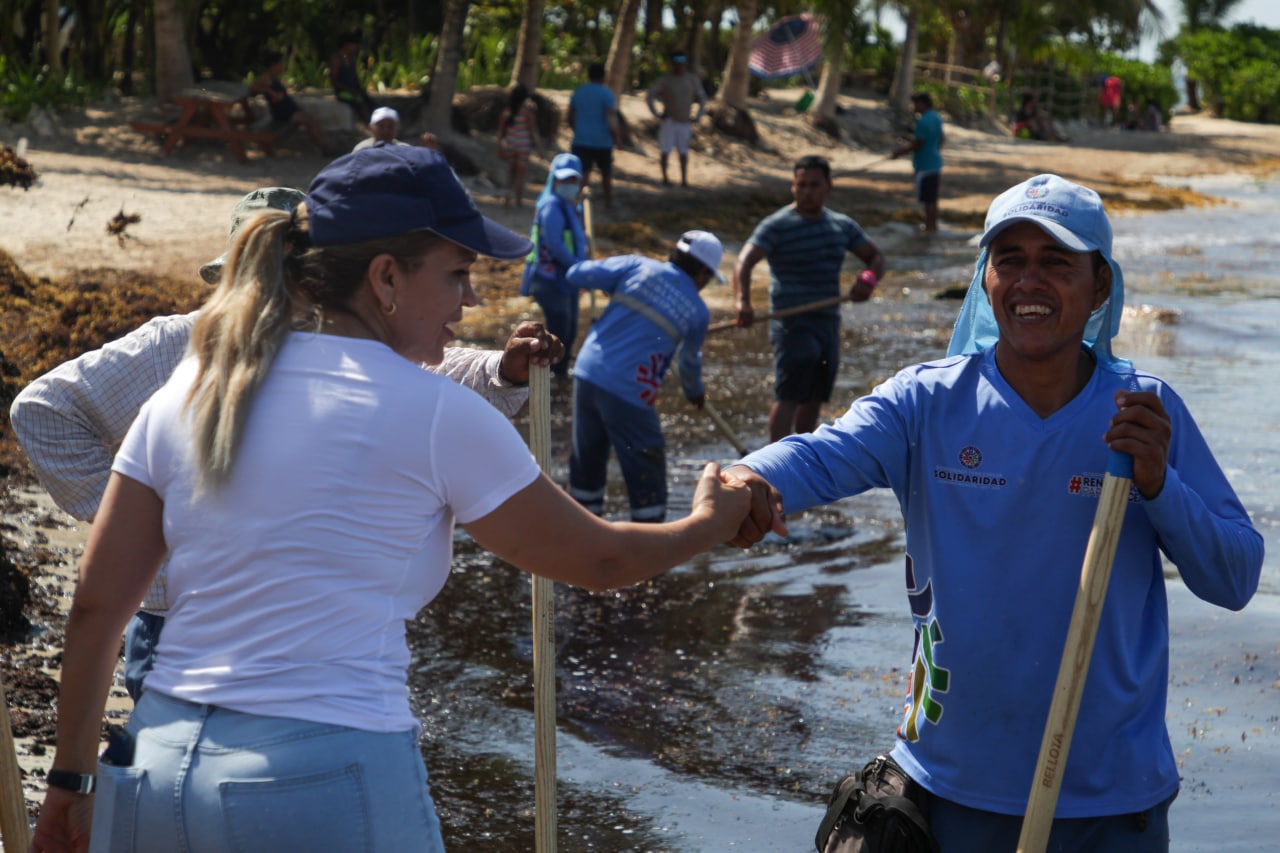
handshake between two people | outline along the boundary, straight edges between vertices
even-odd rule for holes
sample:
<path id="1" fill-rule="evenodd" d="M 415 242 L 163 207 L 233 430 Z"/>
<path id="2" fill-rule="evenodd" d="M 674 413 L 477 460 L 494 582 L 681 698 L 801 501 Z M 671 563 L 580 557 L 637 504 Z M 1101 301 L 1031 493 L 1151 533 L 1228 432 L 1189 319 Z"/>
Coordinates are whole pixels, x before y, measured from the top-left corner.
<path id="1" fill-rule="evenodd" d="M 723 470 L 715 463 L 709 463 L 704 469 L 695 490 L 690 515 L 705 517 L 724 527 L 725 545 L 746 549 L 760 541 L 770 532 L 786 537 L 787 532 L 781 494 L 762 477 L 744 465 L 734 464 Z"/>

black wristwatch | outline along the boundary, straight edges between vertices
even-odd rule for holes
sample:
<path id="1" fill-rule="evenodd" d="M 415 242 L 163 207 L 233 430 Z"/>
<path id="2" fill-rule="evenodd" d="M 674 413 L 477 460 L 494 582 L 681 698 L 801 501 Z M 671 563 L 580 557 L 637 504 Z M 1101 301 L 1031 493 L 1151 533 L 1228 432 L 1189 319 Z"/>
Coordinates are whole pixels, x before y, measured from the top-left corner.
<path id="1" fill-rule="evenodd" d="M 85 795 L 93 794 L 96 786 L 96 775 L 86 774 L 56 769 L 52 769 L 47 772 L 46 780 L 48 785 L 76 792 Z"/>

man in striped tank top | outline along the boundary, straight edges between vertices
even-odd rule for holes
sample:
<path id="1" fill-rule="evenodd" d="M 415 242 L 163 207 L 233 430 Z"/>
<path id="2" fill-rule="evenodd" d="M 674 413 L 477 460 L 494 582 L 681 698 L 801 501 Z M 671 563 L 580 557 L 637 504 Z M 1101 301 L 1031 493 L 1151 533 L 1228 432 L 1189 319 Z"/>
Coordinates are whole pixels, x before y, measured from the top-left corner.
<path id="1" fill-rule="evenodd" d="M 770 301 L 773 312 L 840 296 L 840 272 L 847 253 L 852 253 L 865 265 L 848 294 L 854 302 L 868 299 L 886 268 L 882 253 L 852 218 L 824 207 L 833 185 L 828 160 L 811 154 L 795 161 L 791 186 L 794 202 L 761 220 L 738 256 L 733 275 L 739 326 L 750 326 L 754 319 L 750 290 L 751 271 L 760 260 L 767 258 L 771 272 Z M 839 365 L 840 304 L 833 304 L 820 309 L 770 320 L 770 340 L 774 350 L 775 398 L 769 417 L 770 442 L 790 434 L 811 432 L 816 428 L 822 404 L 830 399 Z"/>

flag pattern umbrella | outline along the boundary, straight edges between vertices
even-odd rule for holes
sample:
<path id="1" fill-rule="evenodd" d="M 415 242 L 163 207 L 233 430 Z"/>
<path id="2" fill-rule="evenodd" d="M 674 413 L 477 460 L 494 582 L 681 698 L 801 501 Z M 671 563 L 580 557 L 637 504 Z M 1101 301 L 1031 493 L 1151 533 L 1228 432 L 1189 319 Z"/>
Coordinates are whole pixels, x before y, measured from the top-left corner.
<path id="1" fill-rule="evenodd" d="M 752 74 L 762 79 L 776 79 L 807 72 L 821 61 L 822 55 L 822 46 L 818 23 L 809 13 L 782 18 L 767 31 L 753 41 L 750 54 L 749 67 Z"/>

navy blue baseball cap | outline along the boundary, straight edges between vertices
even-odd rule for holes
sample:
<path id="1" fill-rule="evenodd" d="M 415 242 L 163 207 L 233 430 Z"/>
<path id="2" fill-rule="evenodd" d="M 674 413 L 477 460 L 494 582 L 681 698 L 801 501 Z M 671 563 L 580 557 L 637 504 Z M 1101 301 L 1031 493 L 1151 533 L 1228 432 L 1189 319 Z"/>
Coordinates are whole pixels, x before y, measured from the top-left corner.
<path id="1" fill-rule="evenodd" d="M 482 215 L 446 159 L 438 152 L 422 147 L 389 145 L 362 149 L 334 160 L 316 175 L 306 195 L 311 241 L 316 246 L 342 245 L 401 235 L 417 231 L 430 231 L 476 253 L 502 259 L 524 258 L 533 249 L 531 241 Z"/>

